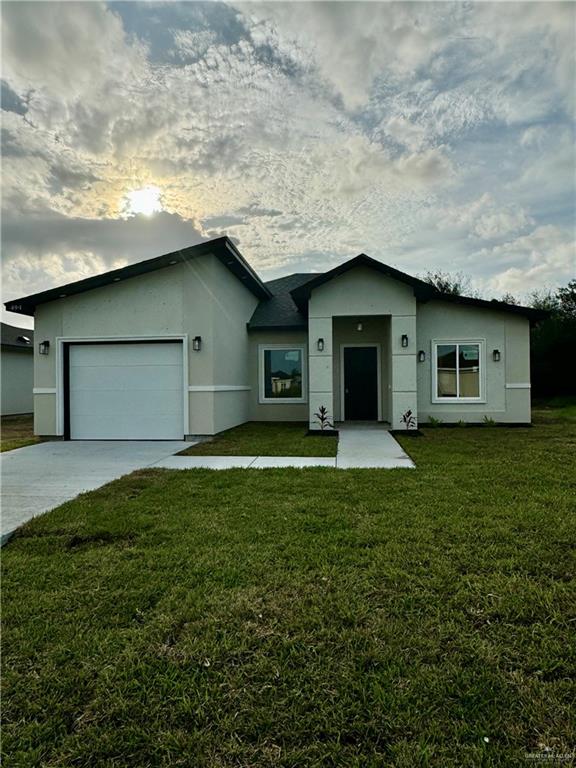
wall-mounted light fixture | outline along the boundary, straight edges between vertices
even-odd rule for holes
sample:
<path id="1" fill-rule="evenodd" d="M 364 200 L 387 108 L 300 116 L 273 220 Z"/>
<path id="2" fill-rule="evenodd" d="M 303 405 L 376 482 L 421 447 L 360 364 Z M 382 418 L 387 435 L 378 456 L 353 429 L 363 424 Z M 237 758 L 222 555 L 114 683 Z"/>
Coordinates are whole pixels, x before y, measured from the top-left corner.
<path id="1" fill-rule="evenodd" d="M 401 338 L 401 344 L 402 348 L 407 348 L 409 343 L 409 340 L 407 335 L 405 334 L 403 334 Z"/>
<path id="2" fill-rule="evenodd" d="M 49 354 L 50 342 L 46 340 L 39 343 L 39 354 L 43 355 L 47 355 Z"/>
<path id="3" fill-rule="evenodd" d="M 317 350 L 321 352 L 324 351 L 324 340 L 323 338 L 319 338 L 317 341 Z"/>
<path id="4" fill-rule="evenodd" d="M 420 362 L 424 362 L 426 358 L 426 354 L 424 350 L 420 350 L 418 353 L 418 361 Z"/>
<path id="5" fill-rule="evenodd" d="M 363 324 L 360 322 L 358 322 L 356 328 L 357 331 L 359 332 L 363 331 Z"/>
<path id="6" fill-rule="evenodd" d="M 501 359 L 501 355 L 500 350 L 496 349 L 494 349 L 492 355 L 494 363 L 495 362 L 499 362 Z"/>
<path id="7" fill-rule="evenodd" d="M 201 336 L 197 336 L 193 338 L 192 345 L 194 351 L 200 351 L 201 349 L 202 341 Z"/>

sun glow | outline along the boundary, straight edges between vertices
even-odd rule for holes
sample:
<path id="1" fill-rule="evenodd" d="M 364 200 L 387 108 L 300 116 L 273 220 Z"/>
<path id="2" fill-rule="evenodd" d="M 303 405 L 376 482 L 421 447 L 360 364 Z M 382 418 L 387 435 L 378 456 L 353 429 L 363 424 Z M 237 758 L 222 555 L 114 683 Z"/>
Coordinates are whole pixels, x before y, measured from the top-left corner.
<path id="1" fill-rule="evenodd" d="M 128 214 L 142 214 L 148 216 L 158 212 L 162 211 L 162 205 L 160 197 L 161 191 L 157 186 L 148 186 L 143 188 L 132 191 L 126 194 L 127 210 Z"/>

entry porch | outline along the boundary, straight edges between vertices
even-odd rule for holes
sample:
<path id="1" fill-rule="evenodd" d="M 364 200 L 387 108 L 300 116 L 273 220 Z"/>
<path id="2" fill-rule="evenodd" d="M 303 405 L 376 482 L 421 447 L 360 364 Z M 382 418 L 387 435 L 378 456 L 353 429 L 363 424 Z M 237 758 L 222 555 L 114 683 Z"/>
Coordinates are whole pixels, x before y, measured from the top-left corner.
<path id="1" fill-rule="evenodd" d="M 416 340 L 415 316 L 381 315 L 309 317 L 308 359 L 309 377 L 309 422 L 311 430 L 321 430 L 342 422 L 379 422 L 394 429 L 406 428 L 405 416 L 409 410 L 414 420 L 409 426 L 414 429 L 417 425 Z"/>

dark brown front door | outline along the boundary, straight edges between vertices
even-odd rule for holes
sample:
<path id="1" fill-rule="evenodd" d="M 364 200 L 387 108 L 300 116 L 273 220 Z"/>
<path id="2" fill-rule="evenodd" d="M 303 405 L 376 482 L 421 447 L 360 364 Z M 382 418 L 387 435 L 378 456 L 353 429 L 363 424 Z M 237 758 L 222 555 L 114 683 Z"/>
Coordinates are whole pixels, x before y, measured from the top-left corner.
<path id="1" fill-rule="evenodd" d="M 378 390 L 377 347 L 344 347 L 344 420 L 378 420 Z"/>

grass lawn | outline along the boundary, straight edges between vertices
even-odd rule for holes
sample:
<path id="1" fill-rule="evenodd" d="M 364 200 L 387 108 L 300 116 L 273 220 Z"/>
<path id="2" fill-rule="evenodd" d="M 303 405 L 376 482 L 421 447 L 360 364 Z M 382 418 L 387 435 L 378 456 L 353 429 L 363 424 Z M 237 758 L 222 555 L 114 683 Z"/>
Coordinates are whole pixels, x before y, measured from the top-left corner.
<path id="1" fill-rule="evenodd" d="M 573 752 L 576 743 L 575 696 L 576 649 L 574 540 L 576 425 L 559 421 L 527 429 L 479 428 L 429 429 L 422 438 L 400 438 L 417 463 L 417 470 L 230 470 L 225 472 L 144 470 L 91 492 L 26 525 L 3 551 L 3 747 L 6 766 L 248 768 L 414 766 L 461 768 L 525 766 L 527 752 Z"/>
<path id="2" fill-rule="evenodd" d="M 24 414 L 26 415 L 4 416 L 1 417 L 0 435 L 0 452 L 7 451 L 33 444 L 39 442 L 39 438 L 33 434 L 33 414 Z"/>
<path id="3" fill-rule="evenodd" d="M 291 456 L 331 457 L 336 455 L 338 439 L 334 436 L 318 437 L 307 435 L 308 425 L 302 422 L 250 422 L 224 432 L 205 442 L 200 443 L 181 452 L 181 455 L 192 455 Z"/>
<path id="4" fill-rule="evenodd" d="M 533 416 L 537 423 L 550 423 L 567 422 L 572 424 L 576 424 L 576 398 L 572 397 L 556 397 L 558 398 L 549 399 L 545 401 L 536 401 L 533 408 Z"/>

